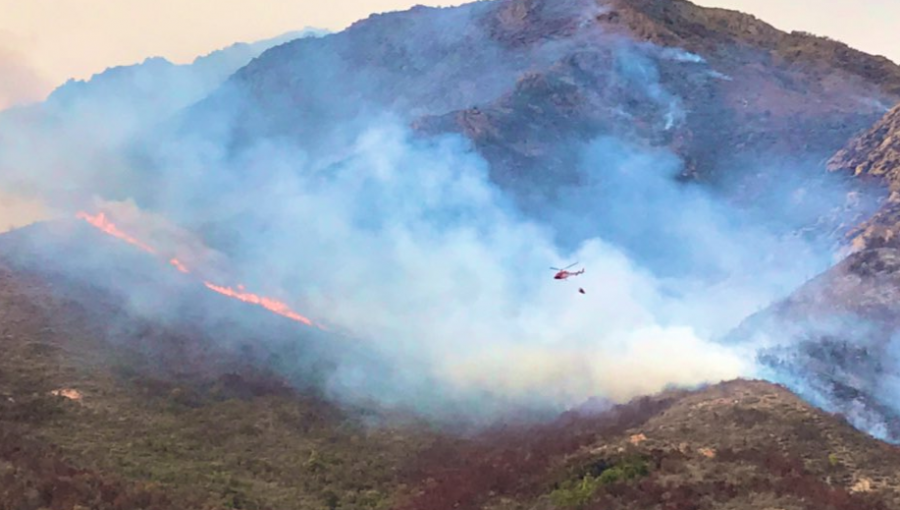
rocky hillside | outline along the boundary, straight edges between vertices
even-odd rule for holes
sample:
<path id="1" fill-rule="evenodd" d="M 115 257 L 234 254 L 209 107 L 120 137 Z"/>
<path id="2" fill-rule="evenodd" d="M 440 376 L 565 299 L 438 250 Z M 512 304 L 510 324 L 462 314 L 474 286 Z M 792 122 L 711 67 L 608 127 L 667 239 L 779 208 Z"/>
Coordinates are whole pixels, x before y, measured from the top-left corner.
<path id="1" fill-rule="evenodd" d="M 727 337 L 726 341 L 738 343 L 760 341 L 766 346 L 759 354 L 761 361 L 768 366 L 773 380 L 783 381 L 809 401 L 833 411 L 844 413 L 857 426 L 879 437 L 894 441 L 900 440 L 900 407 L 895 395 L 898 362 L 895 339 L 900 320 L 896 299 L 900 292 L 900 258 L 894 248 L 864 249 L 853 254 L 832 269 L 812 280 L 784 300 L 749 318 Z"/>
<path id="2" fill-rule="evenodd" d="M 883 58 L 870 56 L 834 41 L 803 34 L 782 32 L 750 16 L 726 10 L 701 8 L 684 1 L 597 2 L 587 1 L 502 0 L 442 9 L 419 7 L 406 12 L 371 17 L 330 38 L 292 42 L 270 51 L 235 75 L 227 87 L 198 107 L 185 122 L 199 132 L 212 118 L 230 125 L 226 136 L 238 141 L 274 135 L 321 142 L 323 126 L 383 109 L 400 114 L 425 133 L 452 131 L 466 134 L 492 163 L 492 173 L 499 182 L 571 182 L 571 162 L 560 149 L 604 134 L 669 147 L 685 159 L 684 174 L 705 179 L 737 172 L 737 166 L 752 166 L 754 175 L 786 161 L 803 166 L 830 156 L 857 132 L 868 127 L 900 100 L 900 67 Z M 229 109 L 238 97 L 244 102 Z"/>
<path id="3" fill-rule="evenodd" d="M 868 126 L 886 107 L 897 102 L 900 89 L 900 68 L 885 59 L 866 55 L 837 42 L 798 33 L 786 34 L 757 19 L 739 12 L 701 8 L 687 2 L 642 1 L 601 4 L 601 13 L 583 31 L 606 34 L 615 33 L 632 40 L 648 41 L 663 47 L 691 52 L 693 56 L 682 53 L 674 62 L 653 56 L 645 65 L 659 74 L 659 86 L 682 111 L 652 113 L 653 103 L 646 97 L 628 97 L 638 91 L 616 89 L 608 71 L 615 68 L 615 50 L 604 48 L 602 42 L 587 50 L 581 49 L 546 70 L 536 70 L 507 96 L 475 111 L 467 110 L 453 114 L 458 130 L 467 134 L 486 151 L 498 144 L 514 147 L 537 143 L 536 151 L 560 141 L 541 137 L 540 132 L 560 125 L 585 127 L 578 134 L 586 136 L 632 129 L 631 136 L 672 147 L 685 161 L 685 174 L 713 179 L 715 172 L 733 172 L 732 165 L 757 165 L 759 173 L 785 159 L 813 158 L 832 153 L 857 131 Z M 542 15 L 546 8 L 539 2 L 510 2 L 496 14 L 498 20 L 515 19 L 517 23 L 499 21 L 504 37 L 523 45 L 529 33 L 544 33 L 552 29 Z M 510 149 L 517 166 L 529 159 L 529 151 Z M 521 132 L 524 117 L 534 118 L 533 112 L 541 113 L 527 124 L 531 132 Z M 674 113 L 685 117 L 668 119 L 673 124 L 665 129 L 663 119 Z M 603 83 L 599 99 L 594 88 Z M 633 118 L 642 119 L 642 124 L 628 121 Z M 582 33 L 573 29 L 569 37 Z M 646 120 L 656 118 L 656 126 Z"/>
<path id="4" fill-rule="evenodd" d="M 828 167 L 830 171 L 853 175 L 862 181 L 872 183 L 884 189 L 887 196 L 879 211 L 870 219 L 849 233 L 858 247 L 867 246 L 876 247 L 886 245 L 896 246 L 897 229 L 900 224 L 900 159 L 900 105 L 892 110 L 870 129 L 852 140 L 828 162 Z"/>
<path id="5" fill-rule="evenodd" d="M 666 2 L 655 0 L 630 1 L 617 0 L 610 3 L 615 10 L 601 17 L 620 23 L 651 41 L 668 46 L 678 46 L 693 52 L 723 56 L 729 53 L 728 46 L 742 44 L 771 53 L 776 61 L 781 60 L 792 66 L 816 69 L 824 73 L 845 72 L 859 77 L 893 94 L 900 93 L 898 86 L 900 75 L 897 64 L 884 57 L 869 55 L 832 39 L 801 32 L 785 33 L 751 15 L 731 10 L 699 7 L 685 0 Z"/>
<path id="6" fill-rule="evenodd" d="M 776 380 L 783 380 L 821 406 L 847 413 L 857 425 L 878 435 L 895 441 L 900 439 L 900 404 L 895 397 L 896 381 L 900 373 L 897 368 L 896 334 L 900 329 L 900 309 L 896 305 L 900 290 L 900 255 L 897 250 L 897 233 L 900 226 L 900 200 L 898 196 L 898 172 L 900 168 L 900 106 L 890 112 L 870 129 L 855 137 L 828 161 L 829 171 L 853 176 L 866 186 L 878 190 L 885 197 L 876 213 L 847 232 L 847 240 L 854 252 L 839 264 L 809 282 L 784 300 L 745 321 L 728 339 L 737 343 L 763 339 L 774 344 L 762 357 L 771 367 Z"/>

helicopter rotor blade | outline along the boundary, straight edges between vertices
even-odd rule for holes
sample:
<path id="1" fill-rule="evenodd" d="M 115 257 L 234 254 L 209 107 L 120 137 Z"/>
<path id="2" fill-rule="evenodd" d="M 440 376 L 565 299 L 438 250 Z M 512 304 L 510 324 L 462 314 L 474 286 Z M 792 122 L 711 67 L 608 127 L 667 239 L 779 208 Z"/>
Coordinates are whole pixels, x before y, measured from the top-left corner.
<path id="1" fill-rule="evenodd" d="M 566 270 L 573 267 L 579 263 L 577 262 L 576 262 L 565 268 Z"/>

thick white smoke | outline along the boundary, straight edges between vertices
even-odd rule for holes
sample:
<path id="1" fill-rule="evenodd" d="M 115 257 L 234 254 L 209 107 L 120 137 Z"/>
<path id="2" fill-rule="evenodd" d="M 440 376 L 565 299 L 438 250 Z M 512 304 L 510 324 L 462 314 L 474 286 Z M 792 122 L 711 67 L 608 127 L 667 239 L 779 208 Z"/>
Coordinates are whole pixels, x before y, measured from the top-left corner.
<path id="1" fill-rule="evenodd" d="M 460 137 L 421 139 L 411 135 L 400 105 L 419 113 L 489 102 L 511 88 L 526 69 L 590 50 L 591 44 L 553 43 L 540 50 L 541 63 L 497 45 L 470 61 L 459 50 L 491 37 L 462 10 L 442 13 L 444 30 L 417 28 L 402 43 L 411 60 L 434 74 L 394 71 L 394 60 L 358 72 L 352 45 L 284 46 L 242 70 L 268 103 L 250 104 L 251 118 L 277 132 L 272 139 L 254 131 L 255 123 L 230 125 L 244 95 L 223 93 L 204 106 L 212 112 L 203 132 L 178 133 L 162 144 L 129 139 L 163 118 L 139 103 L 129 110 L 107 107 L 99 118 L 62 108 L 75 119 L 63 128 L 29 131 L 13 156 L 0 156 L 0 168 L 16 168 L 18 178 L 59 198 L 96 193 L 108 199 L 150 196 L 154 211 L 203 236 L 226 257 L 250 288 L 276 288 L 302 314 L 357 339 L 385 362 L 376 369 L 357 362 L 353 352 L 336 352 L 339 363 L 326 388 L 339 399 L 411 406 L 424 412 L 451 414 L 451 403 L 479 403 L 464 410 L 486 417 L 518 405 L 556 411 L 598 395 L 620 401 L 675 385 L 690 386 L 755 374 L 752 351 L 722 346 L 712 340 L 822 267 L 801 241 L 784 242 L 715 199 L 673 182 L 680 161 L 668 151 L 628 145 L 613 136 L 553 149 L 581 151 L 579 165 L 587 183 L 577 190 L 562 190 L 563 201 L 544 204 L 544 215 L 524 216 L 489 178 L 488 164 Z M 611 94 L 625 90 L 662 117 L 652 121 L 666 131 L 684 121 L 686 113 L 661 83 L 649 48 L 621 41 L 604 50 L 616 56 L 596 89 Z M 428 52 L 415 53 L 436 34 L 450 34 L 434 54 L 454 56 L 433 67 Z M 568 281 L 556 281 L 550 268 L 576 263 L 587 272 Z M 401 120 L 376 116 L 378 100 L 386 96 Z M 297 67 L 284 77 L 266 67 L 280 57 Z M 300 113 L 279 106 L 295 99 L 313 106 Z M 687 54 L 669 51 L 661 57 L 701 62 Z M 133 158 L 135 151 L 154 163 L 141 166 Z M 127 135 L 110 133 L 111 126 L 127 126 Z M 145 303 L 137 287 L 131 303 Z M 18 133 L 13 121 L 5 133 Z"/>
<path id="2" fill-rule="evenodd" d="M 752 356 L 711 342 L 712 336 L 771 300 L 779 290 L 763 274 L 752 280 L 727 261 L 744 260 L 775 246 L 775 241 L 756 232 L 732 236 L 718 228 L 720 217 L 671 214 L 674 238 L 692 241 L 684 232 L 706 231 L 703 260 L 743 281 L 730 287 L 693 278 L 678 280 L 660 278 L 601 237 L 586 238 L 571 252 L 556 246 L 554 226 L 522 218 L 506 195 L 488 180 L 488 165 L 457 137 L 418 141 L 401 124 L 380 118 L 350 146 L 339 163 L 321 164 L 286 144 L 262 144 L 240 159 L 240 168 L 219 168 L 220 175 L 241 174 L 239 192 L 213 189 L 210 181 L 195 193 L 216 194 L 219 206 L 206 213 L 194 208 L 182 188 L 165 207 L 176 217 L 190 217 L 199 224 L 226 217 L 261 226 L 231 233 L 237 262 L 253 281 L 281 285 L 307 315 L 361 340 L 388 360 L 394 373 L 367 372 L 350 364 L 340 367 L 329 384 L 338 397 L 439 409 L 442 401 L 494 398 L 496 402 L 560 409 L 599 395 L 620 401 L 675 385 L 690 386 L 753 374 Z M 653 184 L 662 159 L 647 158 L 621 162 Z M 644 204 L 615 202 L 619 222 L 637 225 Z M 555 281 L 550 266 L 562 267 L 575 262 L 587 272 L 568 281 Z M 675 194 L 652 207 L 684 208 L 704 205 L 701 199 L 686 199 Z M 613 151 L 627 152 L 621 142 L 604 140 L 606 162 L 614 161 Z M 664 253 L 671 247 L 648 238 L 645 247 Z M 182 147 L 175 156 L 181 166 L 188 160 Z M 595 146 L 586 158 L 597 157 Z M 474 413 L 494 412 L 486 407 Z M 590 215 L 577 221 L 592 222 Z"/>

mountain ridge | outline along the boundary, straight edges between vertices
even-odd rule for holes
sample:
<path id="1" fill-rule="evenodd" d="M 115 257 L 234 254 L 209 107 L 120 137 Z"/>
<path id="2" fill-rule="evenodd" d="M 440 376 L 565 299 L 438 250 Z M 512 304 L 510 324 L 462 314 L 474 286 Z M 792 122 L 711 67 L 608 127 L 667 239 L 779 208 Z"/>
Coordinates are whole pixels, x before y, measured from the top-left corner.
<path id="1" fill-rule="evenodd" d="M 526 187 L 553 181 L 578 181 L 565 150 L 554 153 L 538 133 L 568 125 L 575 129 L 556 131 L 551 141 L 577 146 L 585 137 L 608 135 L 668 147 L 685 160 L 684 178 L 716 181 L 727 167 L 765 166 L 760 157 L 816 173 L 820 161 L 834 154 L 851 136 L 868 128 L 892 106 L 900 101 L 900 66 L 823 38 L 781 32 L 748 16 L 698 7 L 686 2 L 599 3 L 572 0 L 550 7 L 543 1 L 505 0 L 438 9 L 422 8 L 368 18 L 325 40 L 292 42 L 265 53 L 185 117 L 181 136 L 203 136 L 205 124 L 232 126 L 208 134 L 238 147 L 256 137 L 286 138 L 313 148 L 331 128 L 328 120 L 316 120 L 327 111 L 331 118 L 353 119 L 368 113 L 346 107 L 348 97 L 369 108 L 394 112 L 423 134 L 457 133 L 466 136 L 490 163 L 493 174 L 503 186 L 520 180 Z M 620 91 L 612 81 L 627 71 L 616 70 L 616 58 L 638 58 L 636 69 L 644 68 L 676 102 L 675 110 L 660 112 L 664 116 L 638 129 L 633 119 L 647 119 L 658 101 L 670 101 L 651 90 Z M 741 173 L 744 189 L 765 189 L 776 176 L 748 170 Z M 475 55 L 463 78 L 440 70 L 465 54 Z M 336 85 L 326 88 L 301 71 L 305 65 L 316 66 Z M 466 38 L 421 39 L 424 28 L 449 34 L 458 29 Z M 309 118 L 316 131 L 291 120 L 296 115 Z M 481 57 L 502 54 L 503 68 Z M 479 52 L 466 49 L 473 40 L 482 40 Z M 522 51 L 530 51 L 530 61 L 520 63 Z M 548 103 L 548 98 L 559 98 L 569 106 Z M 629 51 L 617 57 L 616 43 Z M 606 97 L 591 90 L 599 83 Z M 529 93 L 526 79 L 539 88 Z M 479 128 L 466 127 L 478 117 Z M 421 67 L 432 60 L 441 65 Z M 696 53 L 678 56 L 677 50 Z M 364 75 L 367 85 L 355 81 Z"/>

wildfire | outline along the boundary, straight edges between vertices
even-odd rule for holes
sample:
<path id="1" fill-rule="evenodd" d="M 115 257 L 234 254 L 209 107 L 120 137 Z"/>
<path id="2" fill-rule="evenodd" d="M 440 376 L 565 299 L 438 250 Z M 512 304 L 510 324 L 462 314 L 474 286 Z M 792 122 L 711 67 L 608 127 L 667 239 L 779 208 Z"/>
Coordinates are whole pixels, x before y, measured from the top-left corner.
<path id="1" fill-rule="evenodd" d="M 206 287 L 216 292 L 245 302 L 259 305 L 275 313 L 312 326 L 312 322 L 308 319 L 294 312 L 285 304 L 279 301 L 268 298 L 258 296 L 251 293 L 236 291 L 230 288 L 217 286 L 208 282 L 205 282 Z M 243 285 L 238 287 L 243 290 Z"/>
<path id="2" fill-rule="evenodd" d="M 172 258 L 169 263 L 181 272 L 187 274 L 191 273 L 190 272 L 178 259 L 174 258 Z"/>
<path id="3" fill-rule="evenodd" d="M 144 244 L 132 237 L 119 230 L 115 225 L 106 218 L 105 213 L 100 213 L 95 216 L 92 216 L 84 212 L 78 212 L 77 217 L 84 220 L 99 229 L 109 234 L 136 246 L 145 251 L 152 254 L 156 253 L 154 249 Z"/>
<path id="4" fill-rule="evenodd" d="M 222 295 L 248 303 L 260 306 L 272 312 L 309 326 L 313 326 L 312 322 L 307 318 L 295 312 L 285 303 L 269 298 L 246 292 L 243 285 L 238 285 L 238 290 L 204 281 L 204 285 L 209 289 Z M 81 211 L 76 216 L 104 232 L 138 247 L 147 252 L 153 254 L 158 253 L 154 249 L 118 229 L 115 224 L 108 220 L 103 212 L 93 216 Z M 184 274 L 191 274 L 188 269 L 178 258 L 171 258 L 168 263 Z"/>

